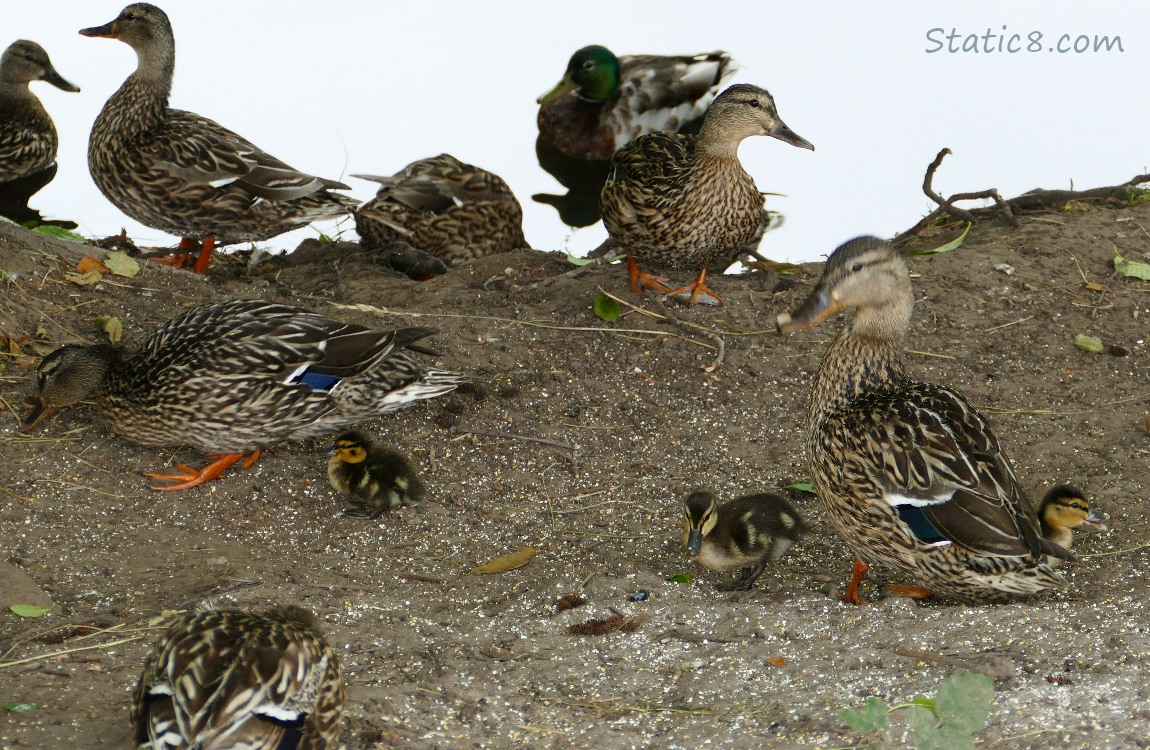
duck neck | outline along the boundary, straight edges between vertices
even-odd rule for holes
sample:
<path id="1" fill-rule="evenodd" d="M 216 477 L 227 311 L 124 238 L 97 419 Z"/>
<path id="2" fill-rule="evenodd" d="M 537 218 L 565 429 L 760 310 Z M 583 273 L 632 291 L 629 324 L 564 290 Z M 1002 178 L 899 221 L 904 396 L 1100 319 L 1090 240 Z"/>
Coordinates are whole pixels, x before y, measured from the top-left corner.
<path id="1" fill-rule="evenodd" d="M 138 65 L 136 70 L 107 102 L 99 119 L 114 118 L 118 135 L 129 137 L 148 131 L 166 120 L 170 93 L 174 71 L 174 42 L 137 49 Z"/>

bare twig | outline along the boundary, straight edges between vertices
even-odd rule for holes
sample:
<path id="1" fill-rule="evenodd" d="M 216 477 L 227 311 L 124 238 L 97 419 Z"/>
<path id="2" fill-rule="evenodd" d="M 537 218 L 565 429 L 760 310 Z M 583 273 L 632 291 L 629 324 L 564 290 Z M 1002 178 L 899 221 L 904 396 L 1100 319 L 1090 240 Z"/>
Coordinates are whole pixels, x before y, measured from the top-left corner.
<path id="1" fill-rule="evenodd" d="M 450 431 L 452 434 L 463 435 L 467 434 L 504 439 L 512 439 L 538 443 L 568 450 L 575 450 L 575 446 L 564 442 L 536 436 L 522 435 L 498 431 L 463 428 L 452 427 Z"/>

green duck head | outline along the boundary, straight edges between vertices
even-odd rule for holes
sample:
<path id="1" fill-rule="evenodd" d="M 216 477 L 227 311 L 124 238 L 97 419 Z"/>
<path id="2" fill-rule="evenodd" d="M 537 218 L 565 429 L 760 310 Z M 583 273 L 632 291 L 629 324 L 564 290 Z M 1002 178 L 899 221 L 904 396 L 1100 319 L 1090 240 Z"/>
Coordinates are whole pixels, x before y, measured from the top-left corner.
<path id="1" fill-rule="evenodd" d="M 64 91 L 71 92 L 80 92 L 79 88 L 62 77 L 53 66 L 46 51 L 37 43 L 27 40 L 18 40 L 10 45 L 0 58 L 0 81 L 8 85 L 25 86 L 32 81 L 44 81 Z"/>
<path id="2" fill-rule="evenodd" d="M 33 401 L 32 408 L 19 429 L 21 433 L 28 432 L 53 412 L 81 401 L 101 383 L 117 357 L 117 348 L 109 345 L 85 345 L 69 344 L 59 348 L 43 358 L 38 367 L 38 397 Z"/>
<path id="3" fill-rule="evenodd" d="M 537 102 L 542 105 L 550 104 L 565 94 L 572 92 L 578 97 L 587 101 L 600 102 L 609 98 L 619 86 L 620 78 L 619 59 L 607 48 L 597 45 L 591 45 L 578 50 L 571 58 L 563 78 L 553 89 L 538 98 Z"/>

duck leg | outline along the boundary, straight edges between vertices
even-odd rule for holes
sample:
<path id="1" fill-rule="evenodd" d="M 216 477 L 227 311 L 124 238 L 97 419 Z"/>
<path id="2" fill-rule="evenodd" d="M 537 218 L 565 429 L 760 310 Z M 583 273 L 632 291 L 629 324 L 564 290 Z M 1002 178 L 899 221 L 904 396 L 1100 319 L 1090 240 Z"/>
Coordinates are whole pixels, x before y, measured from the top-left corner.
<path id="1" fill-rule="evenodd" d="M 645 296 L 644 288 L 649 288 L 660 292 L 668 293 L 672 290 L 661 282 L 669 281 L 666 277 L 649 274 L 640 271 L 633 257 L 628 256 L 627 261 L 631 287 L 635 293 L 641 296 Z"/>
<path id="2" fill-rule="evenodd" d="M 190 258 L 189 251 L 193 249 L 196 244 L 192 238 L 182 238 L 176 250 L 172 251 L 159 249 L 143 253 L 141 257 L 153 263 L 172 266 L 176 268 L 180 268 L 187 264 Z"/>
<path id="3" fill-rule="evenodd" d="M 677 289 L 667 291 L 668 295 L 673 297 L 690 292 L 690 294 L 687 304 L 692 305 L 697 303 L 701 298 L 708 304 L 723 304 L 721 298 L 706 286 L 707 268 L 701 268 L 696 278 L 692 283 Z M 714 300 L 713 302 L 707 301 L 707 298 Z"/>
<path id="4" fill-rule="evenodd" d="M 210 259 L 212 255 L 215 245 L 215 239 L 214 235 L 209 235 L 203 238 L 201 250 L 193 269 L 196 274 L 203 274 L 207 272 Z"/>
<path id="5" fill-rule="evenodd" d="M 743 591 L 750 590 L 757 579 L 764 571 L 768 562 L 766 557 L 753 567 L 742 568 L 740 578 L 731 583 L 724 583 L 716 584 L 715 588 L 720 591 Z"/>
<path id="6" fill-rule="evenodd" d="M 178 471 L 170 472 L 150 472 L 146 475 L 161 482 L 169 482 L 173 483 L 166 486 L 152 486 L 156 490 L 165 491 L 186 489 L 200 485 L 218 477 L 229 468 L 242 460 L 241 468 L 250 468 L 260 456 L 261 451 L 255 451 L 250 454 L 236 453 L 219 455 L 210 457 L 211 461 L 207 466 L 199 470 L 184 464 L 176 464 Z"/>
<path id="7" fill-rule="evenodd" d="M 884 592 L 888 592 L 892 596 L 900 596 L 918 600 L 929 598 L 933 596 L 932 592 L 924 587 L 915 586 L 887 585 L 883 587 Z"/>
<path id="8" fill-rule="evenodd" d="M 869 603 L 860 596 L 859 591 L 859 587 L 869 568 L 868 564 L 856 558 L 854 565 L 851 582 L 842 598 L 843 602 L 856 605 L 860 605 Z"/>

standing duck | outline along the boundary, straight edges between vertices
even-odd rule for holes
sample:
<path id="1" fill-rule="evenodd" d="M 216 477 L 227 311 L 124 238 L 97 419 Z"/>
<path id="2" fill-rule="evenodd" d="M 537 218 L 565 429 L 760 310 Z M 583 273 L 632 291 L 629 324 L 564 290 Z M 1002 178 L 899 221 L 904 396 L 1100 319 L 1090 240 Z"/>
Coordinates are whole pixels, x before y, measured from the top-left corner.
<path id="1" fill-rule="evenodd" d="M 147 750 L 321 750 L 334 747 L 340 730 L 344 696 L 343 682 L 337 658 L 320 633 L 315 616 L 300 607 L 290 606 L 261 615 L 235 610 L 204 609 L 183 615 L 171 625 L 150 653 L 134 693 L 131 718 L 138 749 Z"/>
<path id="2" fill-rule="evenodd" d="M 495 174 L 463 162 L 448 154 L 415 161 L 393 176 L 354 175 L 380 184 L 376 197 L 358 208 L 355 214 L 357 229 L 366 247 L 381 248 L 396 242 L 405 242 L 418 249 L 437 257 L 449 266 L 491 254 L 507 252 L 527 247 L 522 228 L 522 208 L 505 181 Z"/>
<path id="3" fill-rule="evenodd" d="M 1077 528 L 1103 532 L 1110 532 L 1109 517 L 1100 509 L 1092 507 L 1084 492 L 1071 485 L 1057 485 L 1047 492 L 1038 510 L 1041 531 L 1044 538 L 1070 552 L 1073 542 L 1073 530 Z M 1055 566 L 1063 562 L 1058 557 L 1048 556 L 1047 562 Z"/>
<path id="4" fill-rule="evenodd" d="M 778 316 L 780 332 L 791 333 L 813 327 L 843 310 L 854 310 L 854 316 L 825 352 L 810 392 L 806 450 L 815 489 L 831 521 L 856 557 L 854 575 L 843 600 L 862 604 L 858 588 L 870 564 L 883 563 L 916 579 L 923 586 L 901 588 L 906 595 L 940 594 L 969 602 L 1002 602 L 1064 586 L 1066 579 L 1047 562 L 1047 557 L 1069 559 L 1069 551 L 1043 536 L 1038 518 L 990 426 L 962 394 L 948 387 L 913 380 L 906 372 L 902 354 L 914 302 L 908 266 L 890 242 L 862 236 L 843 244 L 829 257 L 816 288 L 794 312 Z"/>
<path id="5" fill-rule="evenodd" d="M 347 517 L 373 519 L 388 511 L 415 504 L 422 499 L 425 489 L 415 470 L 401 453 L 372 441 L 365 434 L 355 431 L 347 431 L 336 438 L 332 455 L 328 465 L 328 477 L 333 488 L 347 496 L 356 507 L 345 511 Z"/>
<path id="6" fill-rule="evenodd" d="M 766 90 L 747 84 L 735 84 L 718 96 L 708 108 L 698 136 L 659 131 L 637 139 L 616 152 L 601 198 L 603 222 L 615 247 L 627 254 L 632 288 L 641 295 L 644 287 L 673 294 L 690 292 L 690 304 L 703 296 L 721 302 L 705 285 L 707 270 L 724 271 L 741 254 L 749 252 L 772 220 L 764 208 L 762 195 L 737 158 L 740 141 L 752 135 L 768 135 L 795 146 L 813 150 L 812 144 L 796 134 L 779 118 L 773 98 Z M 675 269 L 698 270 L 696 281 L 677 290 L 661 284 L 667 278 L 641 273 L 636 262 L 647 262 Z"/>
<path id="7" fill-rule="evenodd" d="M 193 447 L 219 456 L 202 471 L 179 465 L 179 472 L 149 475 L 172 484 L 155 489 L 182 489 L 206 483 L 246 456 L 253 463 L 260 451 L 282 441 L 314 438 L 449 392 L 463 381 L 456 373 L 421 366 L 407 350 L 423 351 L 415 343 L 436 331 L 417 327 L 383 331 L 338 321 L 300 308 L 260 300 L 241 300 L 197 306 L 159 327 L 134 353 L 113 345 L 65 345 L 46 356 L 38 366 L 38 400 L 20 430 L 28 431 L 53 410 L 76 403 L 95 390 L 102 418 L 109 429 L 138 444 L 151 447 Z"/>
<path id="8" fill-rule="evenodd" d="M 57 170 L 56 157 L 58 146 L 58 136 L 53 121 L 29 86 L 31 81 L 44 81 L 66 92 L 79 92 L 79 88 L 63 78 L 53 66 L 46 51 L 36 42 L 19 40 L 10 45 L 0 58 L 0 215 L 17 222 L 40 221 L 40 214 L 27 206 L 28 199 L 51 181 Z M 73 229 L 76 225 L 71 222 L 55 222 Z"/>
<path id="9" fill-rule="evenodd" d="M 84 36 L 114 38 L 129 44 L 137 53 L 139 67 L 107 102 L 93 125 L 88 152 L 90 174 L 102 193 L 124 213 L 147 226 L 182 237 L 180 250 L 191 250 L 198 242 L 202 248 L 194 266 L 196 273 L 205 273 L 214 246 L 267 239 L 318 220 L 337 218 L 350 212 L 358 201 L 328 191 L 348 188 L 344 184 L 299 172 L 233 132 L 202 116 L 168 107 L 175 61 L 174 35 L 167 14 L 149 3 L 135 3 L 124 8 L 116 19 L 106 25 L 80 30 Z"/>
<path id="10" fill-rule="evenodd" d="M 685 500 L 682 546 L 700 566 L 713 570 L 741 569 L 741 577 L 732 583 L 715 585 L 718 590 L 749 590 L 769 563 L 777 562 L 807 530 L 807 526 L 796 510 L 783 497 L 770 493 L 747 495 L 719 505 L 713 492 L 699 490 L 691 492 Z"/>

